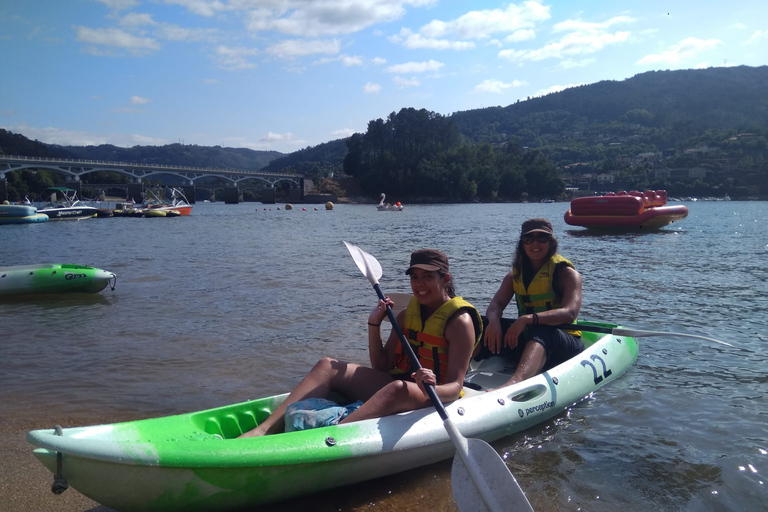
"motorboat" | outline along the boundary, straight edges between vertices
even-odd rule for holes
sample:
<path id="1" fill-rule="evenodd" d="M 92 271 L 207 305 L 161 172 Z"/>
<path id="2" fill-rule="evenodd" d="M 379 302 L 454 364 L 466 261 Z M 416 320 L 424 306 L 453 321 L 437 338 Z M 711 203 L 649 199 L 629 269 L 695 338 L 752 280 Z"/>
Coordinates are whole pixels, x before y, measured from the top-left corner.
<path id="1" fill-rule="evenodd" d="M 145 211 L 145 216 L 153 216 L 146 213 L 152 211 L 178 211 L 181 216 L 190 215 L 192 206 L 179 188 L 171 188 L 170 198 L 166 200 L 162 199 L 154 192 L 150 189 L 147 190 L 147 196 L 141 206 L 141 209 Z"/>
<path id="2" fill-rule="evenodd" d="M 80 220 L 92 218 L 98 214 L 98 208 L 86 205 L 77 199 L 77 192 L 73 189 L 62 187 L 49 187 L 44 193 L 47 198 L 45 203 L 42 207 L 38 209 L 38 213 L 46 214 L 50 220 Z"/>

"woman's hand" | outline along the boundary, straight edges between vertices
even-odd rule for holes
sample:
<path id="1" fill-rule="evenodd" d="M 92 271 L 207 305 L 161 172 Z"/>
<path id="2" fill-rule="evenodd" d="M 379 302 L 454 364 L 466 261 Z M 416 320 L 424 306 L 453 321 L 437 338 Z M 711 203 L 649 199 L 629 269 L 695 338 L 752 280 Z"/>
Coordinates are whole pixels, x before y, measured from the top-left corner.
<path id="1" fill-rule="evenodd" d="M 387 304 L 391 309 L 395 305 L 393 301 L 387 296 L 384 300 L 379 300 L 378 304 L 374 310 L 369 314 L 368 323 L 371 324 L 381 324 L 387 316 Z"/>
<path id="2" fill-rule="evenodd" d="M 514 349 L 518 344 L 519 337 L 522 333 L 525 328 L 528 324 L 527 321 L 519 317 L 508 329 L 505 335 L 504 340 L 504 344 L 511 349 Z"/>
<path id="3" fill-rule="evenodd" d="M 484 343 L 493 354 L 498 354 L 502 347 L 502 338 L 501 334 L 502 332 L 500 320 L 496 319 L 497 320 L 489 320 L 484 332 Z"/>
<path id="4" fill-rule="evenodd" d="M 437 386 L 436 376 L 432 370 L 425 368 L 421 368 L 411 374 L 411 376 L 414 380 L 426 394 L 426 390 L 425 385 Z"/>

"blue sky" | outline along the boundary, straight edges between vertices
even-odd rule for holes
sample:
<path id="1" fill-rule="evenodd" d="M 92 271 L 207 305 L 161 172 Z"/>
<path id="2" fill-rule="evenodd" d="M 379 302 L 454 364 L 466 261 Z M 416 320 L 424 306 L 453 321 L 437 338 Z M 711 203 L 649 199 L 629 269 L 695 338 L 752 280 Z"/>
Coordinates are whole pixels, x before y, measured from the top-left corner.
<path id="1" fill-rule="evenodd" d="M 764 0 L 725 1 L 642 1 L 585 0 L 579 1 L 323 0 L 0 0 L 0 127 L 43 142 L 67 145 L 160 145 L 177 142 L 290 152 L 366 130 L 368 122 L 407 107 L 422 108 L 446 115 L 459 111 L 508 104 L 530 97 L 603 80 L 622 80 L 644 71 L 744 65 L 757 66 L 768 64 L 768 3 Z"/>

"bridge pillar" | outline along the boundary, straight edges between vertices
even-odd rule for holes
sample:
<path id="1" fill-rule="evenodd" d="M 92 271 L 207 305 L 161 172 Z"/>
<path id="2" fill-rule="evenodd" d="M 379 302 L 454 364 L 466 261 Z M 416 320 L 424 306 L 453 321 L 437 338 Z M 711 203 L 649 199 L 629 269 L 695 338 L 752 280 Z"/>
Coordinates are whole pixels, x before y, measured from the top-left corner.
<path id="1" fill-rule="evenodd" d="M 0 178 L 0 203 L 1 203 L 6 200 L 8 200 L 7 187 L 7 180 L 6 178 L 2 178 L 1 180 Z"/>
<path id="2" fill-rule="evenodd" d="M 127 183 L 127 198 L 130 202 L 131 198 L 134 202 L 141 203 L 143 200 L 143 186 L 140 182 L 138 183 Z"/>
<path id="3" fill-rule="evenodd" d="M 191 205 L 196 203 L 196 191 L 194 185 L 184 185 L 180 188 Z"/>
<path id="4" fill-rule="evenodd" d="M 261 202 L 264 204 L 276 204 L 276 190 L 273 186 L 272 188 L 262 188 L 262 195 Z"/>
<path id="5" fill-rule="evenodd" d="M 241 197 L 239 189 L 237 186 L 231 186 L 225 187 L 222 193 L 225 204 L 239 204 L 241 201 Z"/>

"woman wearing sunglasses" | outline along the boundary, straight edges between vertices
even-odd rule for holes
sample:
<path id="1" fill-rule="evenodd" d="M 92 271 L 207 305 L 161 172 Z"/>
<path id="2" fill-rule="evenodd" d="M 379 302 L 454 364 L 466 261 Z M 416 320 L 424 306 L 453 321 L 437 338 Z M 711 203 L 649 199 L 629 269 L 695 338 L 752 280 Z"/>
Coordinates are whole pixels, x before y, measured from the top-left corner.
<path id="1" fill-rule="evenodd" d="M 581 306 L 582 294 L 582 278 L 571 262 L 557 253 L 558 243 L 553 234 L 552 224 L 547 219 L 535 218 L 523 222 L 511 271 L 506 275 L 486 311 L 487 324 L 484 340 L 485 347 L 477 359 L 500 353 L 519 362 L 515 374 L 504 386 L 520 382 L 561 363 L 584 350 L 580 331 L 564 331 L 553 326 L 575 322 Z M 502 332 L 501 321 L 502 313 L 514 295 L 516 299 L 518 317 L 505 333 Z"/>

